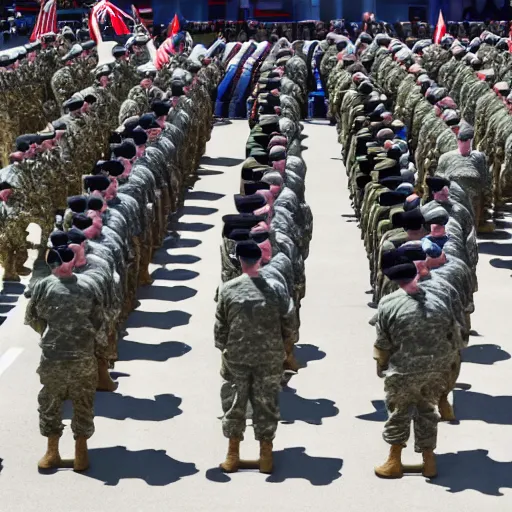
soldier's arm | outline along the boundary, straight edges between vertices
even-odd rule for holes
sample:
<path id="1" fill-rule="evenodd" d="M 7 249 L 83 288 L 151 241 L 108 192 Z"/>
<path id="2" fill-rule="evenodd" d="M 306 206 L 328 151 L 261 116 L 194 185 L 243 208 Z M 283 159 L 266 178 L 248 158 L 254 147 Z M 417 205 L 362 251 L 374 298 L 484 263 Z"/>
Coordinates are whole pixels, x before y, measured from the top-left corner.
<path id="1" fill-rule="evenodd" d="M 24 323 L 34 329 L 41 337 L 43 333 L 47 326 L 46 321 L 39 316 L 37 308 L 39 301 L 40 294 L 38 293 L 39 285 L 36 285 L 31 298 L 27 306 L 25 314 L 25 318 Z"/>
<path id="2" fill-rule="evenodd" d="M 90 319 L 92 324 L 96 332 L 95 341 L 95 356 L 102 358 L 106 358 L 108 346 L 108 335 L 106 327 L 106 318 L 104 312 L 105 311 L 100 302 L 95 297 Z"/>
<path id="3" fill-rule="evenodd" d="M 373 358 L 377 363 L 377 372 L 379 376 L 387 367 L 392 350 L 393 347 L 391 338 L 388 331 L 385 320 L 382 314 L 379 314 L 375 324 L 377 334 L 373 352 Z"/>
<path id="4" fill-rule="evenodd" d="M 293 344 L 297 343 L 299 330 L 298 327 L 298 318 L 294 302 L 292 298 L 285 295 L 285 291 L 283 289 L 283 296 L 281 299 L 282 306 L 281 315 L 281 331 L 284 344 Z"/>
<path id="5" fill-rule="evenodd" d="M 218 299 L 216 314 L 216 320 L 214 328 L 214 335 L 215 345 L 218 349 L 222 351 L 226 346 L 228 340 L 229 332 L 229 326 L 226 309 L 225 300 L 221 292 Z"/>

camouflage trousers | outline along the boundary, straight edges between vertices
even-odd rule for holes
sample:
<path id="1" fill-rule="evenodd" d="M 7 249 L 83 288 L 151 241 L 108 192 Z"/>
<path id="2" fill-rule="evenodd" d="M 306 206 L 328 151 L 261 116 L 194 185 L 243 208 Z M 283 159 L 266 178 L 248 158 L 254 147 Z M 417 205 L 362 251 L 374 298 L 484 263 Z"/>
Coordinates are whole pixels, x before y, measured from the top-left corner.
<path id="1" fill-rule="evenodd" d="M 56 435 L 61 436 L 64 428 L 62 421 L 62 406 L 64 401 L 68 400 L 72 401 L 73 411 L 71 426 L 75 439 L 79 437 L 90 438 L 94 432 L 94 401 L 98 378 L 98 372 L 97 361 L 95 357 L 69 361 L 56 361 L 42 360 L 37 371 L 40 377 L 40 381 L 43 386 L 38 396 L 40 428 L 41 435 L 47 437 Z"/>
<path id="2" fill-rule="evenodd" d="M 405 445 L 410 437 L 410 425 L 412 420 L 414 424 L 415 451 L 419 453 L 428 449 L 435 450 L 437 441 L 437 425 L 440 418 L 437 411 L 437 406 L 442 395 L 448 393 L 450 381 L 453 377 L 450 373 L 438 372 L 404 375 L 394 374 L 385 378 L 386 405 L 388 413 L 388 419 L 384 427 L 383 438 L 386 442 L 392 445 Z"/>
<path id="3" fill-rule="evenodd" d="M 246 428 L 246 416 L 247 406 L 250 401 L 253 410 L 252 419 L 256 441 L 270 441 L 274 438 L 280 416 L 279 411 L 279 396 L 283 367 L 283 360 L 270 363 L 253 366 L 228 362 L 224 358 L 222 362 L 221 374 L 223 381 L 221 388 L 221 401 L 224 415 L 222 421 L 224 437 L 242 439 Z"/>

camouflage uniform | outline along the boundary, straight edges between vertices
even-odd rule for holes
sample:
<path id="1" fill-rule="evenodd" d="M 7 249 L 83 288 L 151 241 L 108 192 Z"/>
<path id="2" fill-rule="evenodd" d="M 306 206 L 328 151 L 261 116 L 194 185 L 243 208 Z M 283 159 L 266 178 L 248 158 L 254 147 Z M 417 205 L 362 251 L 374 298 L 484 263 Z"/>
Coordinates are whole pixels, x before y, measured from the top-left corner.
<path id="1" fill-rule="evenodd" d="M 408 295 L 402 290 L 398 290 L 382 299 L 379 304 L 377 324 L 377 338 L 375 347 L 390 354 L 389 365 L 385 378 L 386 404 L 389 416 L 384 428 L 383 439 L 391 445 L 405 445 L 409 438 L 411 418 L 414 422 L 415 442 L 415 450 L 419 452 L 436 449 L 438 415 L 436 409 L 440 397 L 447 392 L 450 382 L 450 377 L 457 363 L 455 355 L 460 344 L 460 333 L 452 317 L 446 314 L 446 304 L 437 297 L 421 289 L 416 295 Z"/>
<path id="2" fill-rule="evenodd" d="M 215 346 L 222 351 L 222 364 L 221 375 L 224 380 L 221 390 L 221 397 L 224 414 L 223 421 L 223 432 L 226 437 L 242 439 L 245 430 L 247 405 L 250 400 L 253 410 L 253 423 L 256 439 L 260 441 L 270 441 L 274 438 L 279 418 L 278 397 L 285 355 L 284 346 L 288 338 L 293 336 L 296 321 L 291 300 L 284 292 L 278 293 L 279 288 L 273 287 L 262 278 L 251 278 L 245 274 L 226 283 L 220 290 L 216 316 L 215 332 Z"/>
<path id="3" fill-rule="evenodd" d="M 32 298 L 27 307 L 25 323 L 41 334 L 42 355 L 38 371 L 43 388 L 39 395 L 40 432 L 43 436 L 48 437 L 62 434 L 63 429 L 61 408 L 64 401 L 68 399 L 72 400 L 74 411 L 72 426 L 74 437 L 91 437 L 94 432 L 94 416 L 93 405 L 98 376 L 96 356 L 100 356 L 107 345 L 104 329 L 103 306 L 96 295 L 79 276 L 60 279 L 54 276 L 50 276 L 38 282 L 34 289 Z"/>

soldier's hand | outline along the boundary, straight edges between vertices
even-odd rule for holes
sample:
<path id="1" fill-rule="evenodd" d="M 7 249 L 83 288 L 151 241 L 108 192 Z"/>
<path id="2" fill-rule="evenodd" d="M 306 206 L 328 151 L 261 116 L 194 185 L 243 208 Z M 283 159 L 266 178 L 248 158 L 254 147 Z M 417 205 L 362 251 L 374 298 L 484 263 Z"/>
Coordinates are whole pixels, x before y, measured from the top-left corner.
<path id="1" fill-rule="evenodd" d="M 387 368 L 387 366 L 384 366 L 380 365 L 378 361 L 376 361 L 377 376 L 380 378 L 384 378 L 385 376 L 384 372 Z"/>

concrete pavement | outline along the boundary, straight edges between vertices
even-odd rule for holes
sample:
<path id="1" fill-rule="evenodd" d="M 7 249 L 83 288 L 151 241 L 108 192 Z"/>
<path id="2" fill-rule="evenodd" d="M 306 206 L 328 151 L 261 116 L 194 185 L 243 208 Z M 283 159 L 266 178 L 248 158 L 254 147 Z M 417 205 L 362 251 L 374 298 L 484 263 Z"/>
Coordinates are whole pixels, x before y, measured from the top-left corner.
<path id="1" fill-rule="evenodd" d="M 38 335 L 22 324 L 26 300 L 21 297 L 0 328 L 0 454 L 4 466 L 0 476 L 1 510 L 26 512 L 51 510 L 55 512 L 152 511 L 168 510 L 221 512 L 250 511 L 365 511 L 378 508 L 380 512 L 447 510 L 510 510 L 512 503 L 512 402 L 510 378 L 512 345 L 506 320 L 510 305 L 511 231 L 503 230 L 480 243 L 479 283 L 473 326 L 480 336 L 473 336 L 465 359 L 455 400 L 460 425 L 441 425 L 438 444 L 440 478 L 430 483 L 418 475 L 384 482 L 373 475 L 373 466 L 384 462 L 388 448 L 381 438 L 383 419 L 383 382 L 376 377 L 372 353 L 374 330 L 367 323 L 373 312 L 367 307 L 369 282 L 368 264 L 358 228 L 352 215 L 334 127 L 306 123 L 305 158 L 308 165 L 306 198 L 314 214 L 314 233 L 307 265 L 307 293 L 301 312 L 302 324 L 298 358 L 308 365 L 290 383 L 291 388 L 281 394 L 282 420 L 275 442 L 276 471 L 271 477 L 254 472 L 224 475 L 216 469 L 228 447 L 221 430 L 219 355 L 213 344 L 214 294 L 219 281 L 222 216 L 235 210 L 232 195 L 238 191 L 240 163 L 244 160 L 248 123 L 238 121 L 215 127 L 194 190 L 188 193 L 183 214 L 153 262 L 154 284 L 139 291 L 140 305 L 128 320 L 114 374 L 120 386 L 114 394 L 97 394 L 96 432 L 90 442 L 91 469 L 83 475 L 64 469 L 48 476 L 37 473 L 37 462 L 46 448 L 38 429 L 37 396 L 40 386 L 36 370 L 39 356 Z M 256 458 L 258 450 L 249 427 L 241 454 L 246 458 Z M 61 450 L 64 457 L 73 455 L 72 433 L 66 429 Z M 405 454 L 406 463 L 419 461 L 410 447 Z M 509 228 L 506 218 L 499 227 Z"/>

